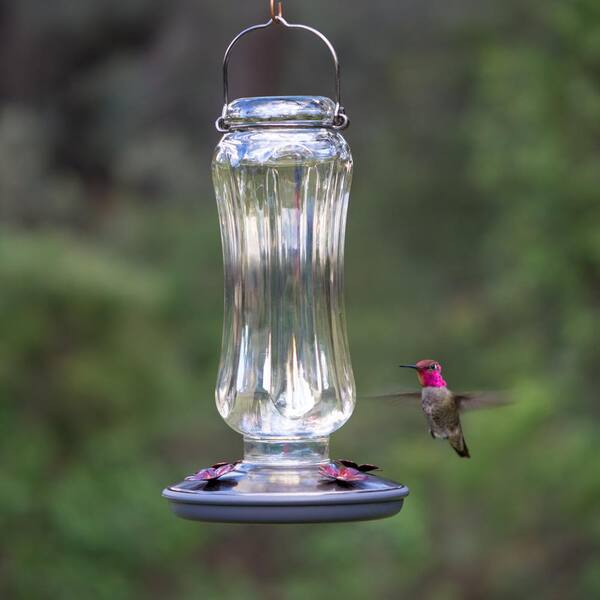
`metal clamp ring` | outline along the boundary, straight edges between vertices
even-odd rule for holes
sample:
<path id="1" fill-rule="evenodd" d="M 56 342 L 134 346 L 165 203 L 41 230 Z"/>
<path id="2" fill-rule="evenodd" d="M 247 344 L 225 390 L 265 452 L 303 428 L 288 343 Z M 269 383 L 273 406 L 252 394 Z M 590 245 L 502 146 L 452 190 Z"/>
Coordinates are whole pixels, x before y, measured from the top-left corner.
<path id="1" fill-rule="evenodd" d="M 215 127 L 218 132 L 225 133 L 229 131 L 230 130 L 230 126 L 226 123 L 224 116 L 219 116 L 216 121 L 215 123 Z"/>

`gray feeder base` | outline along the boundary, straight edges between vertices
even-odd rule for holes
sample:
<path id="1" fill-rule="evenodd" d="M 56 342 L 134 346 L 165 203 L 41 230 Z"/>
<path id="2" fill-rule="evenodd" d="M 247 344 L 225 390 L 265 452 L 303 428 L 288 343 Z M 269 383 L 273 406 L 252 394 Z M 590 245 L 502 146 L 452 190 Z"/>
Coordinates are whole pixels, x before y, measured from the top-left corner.
<path id="1" fill-rule="evenodd" d="M 168 500 L 174 513 L 183 518 L 202 521 L 238 523 L 311 523 L 368 520 L 389 517 L 399 512 L 409 491 L 406 486 L 369 474 L 365 480 L 349 484 L 326 481 L 319 475 L 318 466 L 297 468 L 283 467 L 267 467 L 242 463 L 236 470 L 213 482 L 186 481 L 170 486 L 164 490 L 162 495 Z"/>

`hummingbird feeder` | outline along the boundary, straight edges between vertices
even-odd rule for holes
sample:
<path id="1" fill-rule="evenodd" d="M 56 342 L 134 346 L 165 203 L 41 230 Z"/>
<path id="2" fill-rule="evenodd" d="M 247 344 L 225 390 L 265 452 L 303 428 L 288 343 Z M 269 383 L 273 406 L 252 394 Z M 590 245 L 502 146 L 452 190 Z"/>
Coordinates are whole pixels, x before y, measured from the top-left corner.
<path id="1" fill-rule="evenodd" d="M 225 278 L 225 301 L 222 349 L 216 392 L 217 409 L 228 425 L 243 436 L 244 461 L 215 464 L 162 491 L 177 516 L 202 521 L 285 523 L 348 521 L 388 517 L 399 511 L 409 490 L 404 486 L 368 473 L 353 468 L 347 460 L 337 466 L 329 459 L 329 436 L 348 420 L 355 406 L 355 389 L 346 331 L 343 295 L 343 260 L 345 225 L 353 162 L 348 144 L 340 132 L 350 124 L 340 97 L 340 71 L 336 51 L 323 33 L 305 25 L 288 23 L 272 1 L 269 22 L 249 27 L 237 35 L 226 50 L 223 63 L 224 106 L 215 126 L 223 135 L 216 148 L 212 166 L 221 230 Z M 335 66 L 335 100 L 319 96 L 288 96 L 229 99 L 228 66 L 232 49 L 247 34 L 273 26 L 309 32 L 326 44 Z"/>

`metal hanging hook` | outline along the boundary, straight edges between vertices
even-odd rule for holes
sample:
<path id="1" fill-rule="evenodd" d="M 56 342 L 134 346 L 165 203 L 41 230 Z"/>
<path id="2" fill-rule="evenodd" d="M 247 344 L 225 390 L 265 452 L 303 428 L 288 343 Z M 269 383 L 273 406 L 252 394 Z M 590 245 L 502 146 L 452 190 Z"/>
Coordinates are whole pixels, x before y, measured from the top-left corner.
<path id="1" fill-rule="evenodd" d="M 270 0 L 270 8 L 271 20 L 275 22 L 278 18 L 282 18 L 283 16 L 282 2 L 280 1 L 279 0 L 278 5 L 277 14 L 275 11 L 275 0 Z"/>

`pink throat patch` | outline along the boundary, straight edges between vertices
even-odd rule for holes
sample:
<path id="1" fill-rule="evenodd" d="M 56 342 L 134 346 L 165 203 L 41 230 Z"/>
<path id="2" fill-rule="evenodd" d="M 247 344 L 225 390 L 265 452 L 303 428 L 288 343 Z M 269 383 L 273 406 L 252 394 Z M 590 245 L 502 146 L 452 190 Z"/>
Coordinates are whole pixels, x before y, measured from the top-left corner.
<path id="1" fill-rule="evenodd" d="M 423 387 L 446 387 L 447 385 L 445 381 L 442 376 L 440 371 L 432 371 L 427 369 L 422 372 L 423 382 Z"/>

